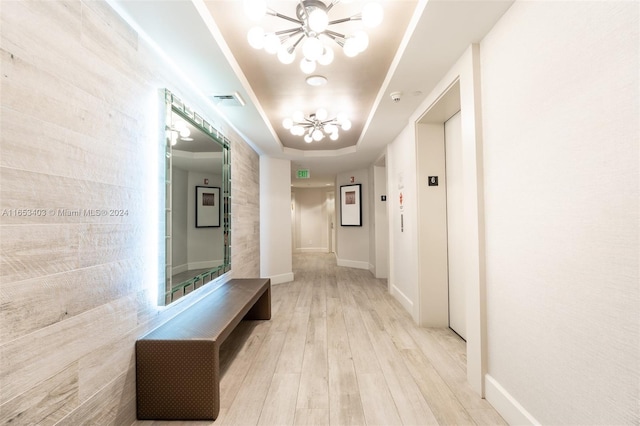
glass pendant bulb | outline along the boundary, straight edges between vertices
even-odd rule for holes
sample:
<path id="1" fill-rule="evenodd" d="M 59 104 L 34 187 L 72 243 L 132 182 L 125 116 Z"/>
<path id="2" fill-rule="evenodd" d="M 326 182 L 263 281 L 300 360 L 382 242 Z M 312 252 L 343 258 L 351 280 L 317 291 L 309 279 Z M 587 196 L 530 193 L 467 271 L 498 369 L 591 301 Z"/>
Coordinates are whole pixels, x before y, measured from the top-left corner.
<path id="1" fill-rule="evenodd" d="M 319 59 L 323 55 L 324 51 L 324 47 L 322 43 L 318 38 L 314 37 L 307 37 L 302 46 L 302 50 L 304 57 L 310 61 L 315 61 Z"/>
<path id="2" fill-rule="evenodd" d="M 325 132 L 329 134 L 337 133 L 338 129 L 334 124 L 325 124 L 324 127 Z"/>
<path id="3" fill-rule="evenodd" d="M 319 121 L 323 121 L 327 118 L 328 114 L 327 110 L 323 108 L 319 108 L 316 112 L 316 117 Z"/>
<path id="4" fill-rule="evenodd" d="M 324 136 L 324 135 L 322 131 L 318 129 L 315 129 L 312 134 L 312 138 L 316 141 L 320 141 Z"/>
<path id="5" fill-rule="evenodd" d="M 243 8 L 246 15 L 249 19 L 253 21 L 257 21 L 261 19 L 266 15 L 267 9 L 267 5 L 265 0 L 243 0 Z"/>
<path id="6" fill-rule="evenodd" d="M 317 62 L 321 64 L 322 65 L 328 65 L 332 63 L 334 59 L 334 51 L 328 46 L 324 46 L 324 50 L 322 55 L 318 58 Z"/>
<path id="7" fill-rule="evenodd" d="M 355 32 L 353 36 L 356 42 L 357 48 L 360 53 L 364 51 L 368 47 L 369 43 L 369 37 L 364 31 L 360 30 Z"/>
<path id="8" fill-rule="evenodd" d="M 277 56 L 281 63 L 286 64 L 291 64 L 295 59 L 295 52 L 292 48 L 284 46 L 281 46 L 279 50 L 278 51 Z"/>
<path id="9" fill-rule="evenodd" d="M 283 127 L 288 130 L 289 128 L 290 130 L 293 125 L 293 120 L 290 118 L 285 118 L 282 123 Z"/>
<path id="10" fill-rule="evenodd" d="M 383 20 L 384 12 L 382 7 L 379 3 L 375 2 L 371 2 L 364 5 L 362 12 L 362 20 L 365 26 L 370 27 L 375 27 L 379 25 Z"/>
<path id="11" fill-rule="evenodd" d="M 328 26 L 329 19 L 327 13 L 323 10 L 319 8 L 315 8 L 309 15 L 308 20 L 308 24 L 310 29 L 316 33 L 320 33 L 326 30 Z"/>
<path id="12" fill-rule="evenodd" d="M 337 131 L 333 133 L 331 133 L 330 138 L 330 139 L 334 141 L 338 139 L 339 137 L 339 135 Z"/>
<path id="13" fill-rule="evenodd" d="M 349 129 L 353 126 L 352 125 L 351 121 L 347 119 L 348 120 L 344 120 L 341 125 L 341 128 L 346 131 L 351 130 Z"/>
<path id="14" fill-rule="evenodd" d="M 295 122 L 303 122 L 305 118 L 304 114 L 303 112 L 298 110 L 293 113 L 292 117 Z"/>
<path id="15" fill-rule="evenodd" d="M 313 140 L 313 138 L 308 134 L 304 136 L 304 141 L 307 143 L 311 143 Z"/>
<path id="16" fill-rule="evenodd" d="M 260 27 L 253 27 L 248 31 L 247 38 L 249 43 L 251 47 L 258 50 L 263 48 L 265 43 L 265 36 L 264 29 Z"/>
<path id="17" fill-rule="evenodd" d="M 306 74 L 310 74 L 314 72 L 316 68 L 316 63 L 315 61 L 311 61 L 306 58 L 303 58 L 300 63 L 300 67 L 302 71 Z"/>
<path id="18" fill-rule="evenodd" d="M 351 36 L 346 39 L 343 48 L 345 55 L 349 57 L 354 57 L 360 52 L 358 47 L 358 43 L 355 37 Z"/>
<path id="19" fill-rule="evenodd" d="M 271 54 L 276 54 L 280 48 L 281 45 L 279 37 L 274 33 L 270 33 L 265 36 L 264 43 L 264 47 L 265 51 Z"/>

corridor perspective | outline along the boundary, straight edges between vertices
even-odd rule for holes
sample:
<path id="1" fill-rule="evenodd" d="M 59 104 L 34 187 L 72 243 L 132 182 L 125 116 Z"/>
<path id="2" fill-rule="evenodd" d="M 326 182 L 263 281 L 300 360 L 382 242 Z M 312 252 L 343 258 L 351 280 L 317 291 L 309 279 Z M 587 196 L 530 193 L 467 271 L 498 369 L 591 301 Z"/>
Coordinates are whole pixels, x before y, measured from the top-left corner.
<path id="1" fill-rule="evenodd" d="M 410 316 L 386 290 L 386 281 L 373 278 L 369 271 L 335 266 L 334 254 L 307 253 L 294 255 L 295 281 L 272 286 L 272 320 L 242 322 L 221 348 L 221 414 L 215 422 L 136 422 L 151 425 L 365 425 L 501 425 L 506 423 L 487 402 L 472 391 L 466 381 L 465 342 L 447 328 L 422 328 L 415 325 Z"/>

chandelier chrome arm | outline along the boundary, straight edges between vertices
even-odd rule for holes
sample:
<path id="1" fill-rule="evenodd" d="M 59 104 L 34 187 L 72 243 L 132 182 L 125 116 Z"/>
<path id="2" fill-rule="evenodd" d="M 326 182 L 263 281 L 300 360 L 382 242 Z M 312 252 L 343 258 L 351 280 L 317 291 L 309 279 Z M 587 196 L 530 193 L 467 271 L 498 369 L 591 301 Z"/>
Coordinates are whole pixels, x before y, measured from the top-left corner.
<path id="1" fill-rule="evenodd" d="M 304 25 L 304 21 L 298 20 L 300 19 L 290 17 L 286 15 L 281 14 L 278 12 L 271 9 L 268 9 L 266 13 L 268 15 L 280 18 L 281 19 L 289 21 L 300 25 Z"/>

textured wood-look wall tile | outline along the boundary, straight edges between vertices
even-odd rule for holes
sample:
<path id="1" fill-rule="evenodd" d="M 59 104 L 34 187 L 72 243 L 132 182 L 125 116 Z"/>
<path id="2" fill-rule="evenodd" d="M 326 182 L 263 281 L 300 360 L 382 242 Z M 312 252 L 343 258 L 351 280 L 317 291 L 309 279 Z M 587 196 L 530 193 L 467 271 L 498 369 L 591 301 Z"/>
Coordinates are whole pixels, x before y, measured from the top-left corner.
<path id="1" fill-rule="evenodd" d="M 60 58 L 65 56 L 65 49 L 74 48 L 75 44 L 79 44 L 81 27 L 80 21 L 81 13 L 81 1 L 47 2 L 32 0 L 30 1 L 19 1 L 3 2 L 0 25 L 2 33 L 2 46 L 11 48 L 11 50 L 19 51 L 31 57 L 37 57 L 39 52 L 33 51 L 32 47 L 40 47 L 43 53 L 48 52 L 48 55 L 56 55 Z M 81 57 L 70 58 L 70 62 L 78 61 L 78 66 L 81 61 Z M 16 19 L 20 17 L 30 17 L 26 20 Z M 66 66 L 72 67 L 73 63 Z"/>
<path id="2" fill-rule="evenodd" d="M 108 138 L 102 141 L 42 120 L 35 120 L 27 113 L 2 107 L 0 119 L 2 134 L 0 165 L 9 168 L 60 176 L 129 187 L 141 187 L 147 184 L 140 176 L 140 171 L 136 167 L 144 153 L 144 146 L 118 144 Z M 75 167 L 68 167 L 71 162 Z M 26 182 L 20 182 L 23 186 Z"/>
<path id="3" fill-rule="evenodd" d="M 122 18 L 112 13 L 106 13 L 104 4 L 92 5 L 88 2 L 83 4 L 81 42 L 85 48 L 104 59 L 106 63 L 110 66 L 126 72 L 131 70 L 131 64 L 136 62 L 138 40 L 137 35 L 125 22 Z"/>
<path id="4" fill-rule="evenodd" d="M 0 356 L 2 360 L 0 367 L 0 380 L 3 390 L 0 403 L 26 392 L 48 377 L 101 346 L 118 339 L 136 326 L 136 307 L 131 299 L 124 298 L 107 304 L 77 316 L 42 329 L 18 339 L 11 341 L 0 346 Z"/>
<path id="5" fill-rule="evenodd" d="M 27 113 L 32 116 L 31 120 L 36 119 L 62 126 L 75 132 L 107 142 L 112 146 L 119 141 L 114 137 L 119 137 L 123 140 L 132 140 L 137 128 L 137 122 L 136 118 L 111 107 L 98 97 L 92 96 L 79 89 L 74 85 L 52 76 L 48 71 L 38 70 L 31 72 L 19 72 L 24 70 L 31 71 L 29 64 L 23 61 L 18 55 L 14 55 L 8 62 L 3 54 L 4 63 L 7 68 L 7 73 L 3 80 L 3 105 L 8 108 Z M 36 86 L 31 81 L 41 81 L 40 85 Z M 112 141 L 106 138 L 113 137 Z"/>
<path id="6" fill-rule="evenodd" d="M 231 148 L 232 170 L 232 243 L 232 269 L 234 277 L 255 277 L 260 275 L 260 264 L 259 243 L 260 239 L 259 206 L 259 157 L 245 142 L 234 142 Z"/>
<path id="7" fill-rule="evenodd" d="M 146 242 L 144 238 L 146 230 L 141 224 L 130 224 L 106 223 L 104 224 L 87 224 L 80 236 L 79 245 L 79 252 L 80 258 L 78 262 L 81 267 L 88 267 L 103 263 L 108 263 L 126 259 L 135 256 L 139 253 Z"/>
<path id="8" fill-rule="evenodd" d="M 25 280 L 36 277 L 65 272 L 78 268 L 79 231 L 77 226 L 71 227 L 62 227 L 58 225 L 36 225 L 32 226 L 10 225 L 2 225 L 0 229 L 0 284 Z"/>
<path id="9" fill-rule="evenodd" d="M 53 425 L 79 406 L 78 389 L 78 362 L 73 362 L 59 373 L 45 380 L 23 394 L 0 406 L 0 423 L 5 424 L 40 425 Z"/>
<path id="10" fill-rule="evenodd" d="M 75 316 L 104 304 L 105 302 L 117 299 L 138 291 L 144 282 L 141 272 L 146 259 L 139 257 L 82 269 L 0 285 L 0 322 L 2 326 L 0 333 L 3 342 L 9 341 Z"/>
<path id="11" fill-rule="evenodd" d="M 61 426 L 66 425 L 72 426 L 83 425 L 130 425 L 136 422 L 135 376 L 135 368 L 131 368 L 114 378 L 111 382 L 106 383 L 103 388 L 57 424 Z"/>
<path id="12" fill-rule="evenodd" d="M 144 222 L 144 218 L 149 216 L 152 209 L 145 204 L 145 195 L 141 189 L 135 189 L 95 182 L 6 168 L 2 167 L 0 171 L 3 185 L 0 189 L 0 213 L 3 224 L 18 224 L 22 225 L 60 223 L 92 224 L 96 223 L 127 224 Z"/>
<path id="13" fill-rule="evenodd" d="M 135 342 L 138 337 L 138 327 L 131 330 L 120 338 L 105 345 L 99 347 L 79 360 L 79 399 L 83 402 L 89 399 L 108 383 L 123 372 L 135 368 Z"/>

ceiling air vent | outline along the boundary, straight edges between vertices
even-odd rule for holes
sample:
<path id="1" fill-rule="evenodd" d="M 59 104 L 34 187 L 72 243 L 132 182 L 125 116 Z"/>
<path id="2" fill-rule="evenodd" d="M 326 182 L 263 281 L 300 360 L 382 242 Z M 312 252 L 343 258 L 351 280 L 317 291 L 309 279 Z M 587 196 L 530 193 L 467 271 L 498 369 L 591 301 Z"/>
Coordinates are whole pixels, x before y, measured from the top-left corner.
<path id="1" fill-rule="evenodd" d="M 237 107 L 241 107 L 245 105 L 245 101 L 237 91 L 232 94 L 215 94 L 210 96 L 210 97 L 216 105 L 222 106 Z"/>

